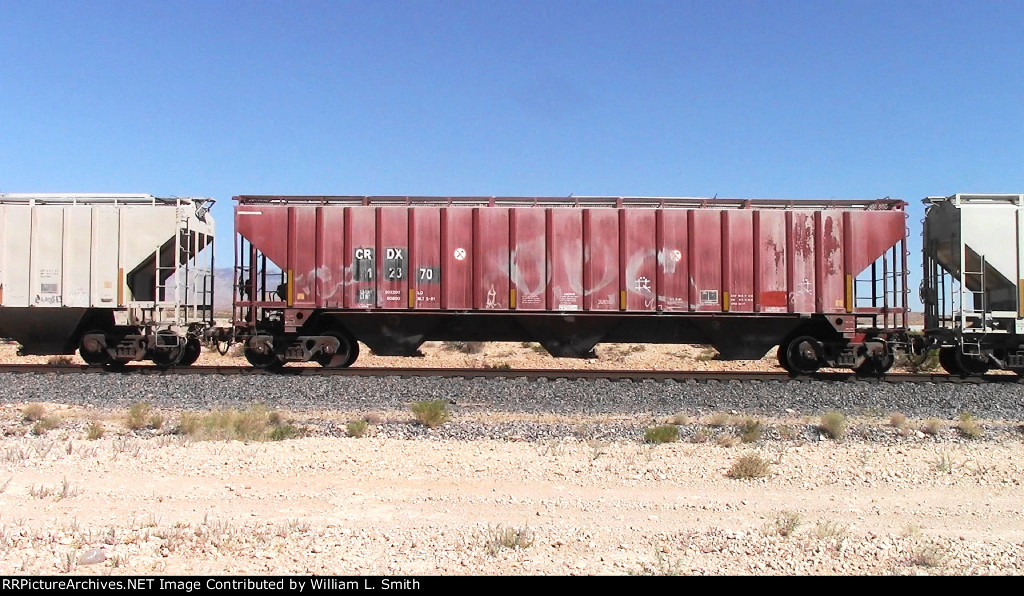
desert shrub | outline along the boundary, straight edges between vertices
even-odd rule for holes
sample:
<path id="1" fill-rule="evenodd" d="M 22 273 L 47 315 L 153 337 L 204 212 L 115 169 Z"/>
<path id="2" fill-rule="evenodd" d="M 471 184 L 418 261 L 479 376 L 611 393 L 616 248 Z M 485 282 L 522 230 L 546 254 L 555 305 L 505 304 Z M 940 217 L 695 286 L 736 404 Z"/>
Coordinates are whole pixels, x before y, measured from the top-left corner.
<path id="1" fill-rule="evenodd" d="M 935 435 L 939 434 L 946 424 L 941 420 L 935 417 L 926 419 L 922 427 L 922 431 L 930 435 Z"/>
<path id="2" fill-rule="evenodd" d="M 369 425 L 366 420 L 354 420 L 348 422 L 346 426 L 346 432 L 349 437 L 360 438 L 364 435 Z"/>
<path id="3" fill-rule="evenodd" d="M 728 477 L 736 479 L 743 479 L 760 478 L 766 476 L 770 473 L 770 462 L 756 453 L 748 453 L 736 460 L 727 472 Z"/>
<path id="4" fill-rule="evenodd" d="M 46 411 L 44 405 L 37 403 L 32 403 L 23 408 L 22 413 L 23 421 L 28 422 L 34 422 L 43 418 Z"/>
<path id="5" fill-rule="evenodd" d="M 839 523 L 833 521 L 819 522 L 815 527 L 814 534 L 818 539 L 841 539 L 847 536 L 847 528 Z"/>
<path id="6" fill-rule="evenodd" d="M 151 405 L 147 402 L 136 402 L 130 406 L 127 419 L 127 425 L 130 430 L 137 430 L 147 428 L 158 429 L 162 428 L 164 422 L 164 418 L 160 413 L 152 411 Z"/>
<path id="7" fill-rule="evenodd" d="M 644 439 L 646 443 L 659 444 L 669 442 L 676 442 L 679 438 L 679 431 L 677 426 L 669 424 L 670 425 L 662 425 L 648 428 L 645 432 Z"/>
<path id="8" fill-rule="evenodd" d="M 223 410 L 206 413 L 186 412 L 182 415 L 176 432 L 200 440 L 276 441 L 304 436 L 306 430 L 286 421 L 278 412 L 268 412 L 264 406 L 256 405 L 244 411 L 232 410 Z"/>
<path id="9" fill-rule="evenodd" d="M 73 362 L 72 357 L 65 355 L 56 355 L 50 357 L 47 361 L 47 366 L 58 367 L 67 367 L 72 366 Z"/>
<path id="10" fill-rule="evenodd" d="M 835 440 L 841 440 L 846 436 L 847 428 L 847 420 L 845 416 L 842 412 L 834 411 L 830 411 L 822 416 L 819 425 L 819 430 L 829 437 Z"/>
<path id="11" fill-rule="evenodd" d="M 448 341 L 443 343 L 444 348 L 448 350 L 462 352 L 468 354 L 477 354 L 483 352 L 483 342 L 472 341 L 466 342 L 460 342 Z"/>
<path id="12" fill-rule="evenodd" d="M 412 412 L 416 420 L 421 424 L 430 428 L 435 428 L 447 422 L 450 418 L 450 413 L 448 408 L 448 404 L 444 400 L 438 399 L 439 400 L 414 402 L 411 406 Z"/>
<path id="13" fill-rule="evenodd" d="M 794 426 L 786 424 L 779 427 L 778 430 L 780 437 L 784 440 L 791 440 L 795 439 L 799 436 L 799 432 Z"/>
<path id="14" fill-rule="evenodd" d="M 148 402 L 137 402 L 132 404 L 129 408 L 127 420 L 127 425 L 129 429 L 136 430 L 147 427 L 151 407 Z"/>
<path id="15" fill-rule="evenodd" d="M 935 546 L 929 545 L 917 547 L 910 555 L 908 561 L 909 565 L 932 568 L 940 566 L 944 563 L 947 554 Z"/>
<path id="16" fill-rule="evenodd" d="M 891 414 L 889 422 L 890 426 L 894 427 L 901 430 L 906 426 L 907 422 L 906 416 L 901 413 L 896 412 Z"/>
<path id="17" fill-rule="evenodd" d="M 726 413 L 714 413 L 710 418 L 708 424 L 714 427 L 723 427 L 729 425 L 731 420 L 731 416 Z"/>
<path id="18" fill-rule="evenodd" d="M 86 435 L 88 440 L 96 440 L 102 438 L 105 432 L 104 426 L 97 421 L 92 421 L 87 428 Z"/>
<path id="19" fill-rule="evenodd" d="M 717 441 L 718 445 L 724 447 L 728 448 L 732 447 L 736 445 L 740 442 L 740 438 L 735 435 L 731 434 L 723 434 L 718 437 Z"/>
<path id="20" fill-rule="evenodd" d="M 282 422 L 282 423 L 270 426 L 269 433 L 267 437 L 269 441 L 281 441 L 301 437 L 305 435 L 305 429 L 297 426 L 289 422 Z"/>
<path id="21" fill-rule="evenodd" d="M 984 433 L 984 432 L 981 426 L 968 411 L 960 414 L 958 426 L 959 432 L 965 437 L 971 439 L 979 439 Z"/>
<path id="22" fill-rule="evenodd" d="M 783 511 L 777 515 L 773 525 L 770 530 L 780 536 L 787 537 L 793 535 L 802 522 L 801 516 L 795 512 Z"/>
<path id="23" fill-rule="evenodd" d="M 76 496 L 81 492 L 80 489 L 72 488 L 65 477 L 62 483 L 59 487 L 46 487 L 41 485 L 37 487 L 33 484 L 29 490 L 29 495 L 35 498 L 43 499 L 44 498 L 52 498 L 57 501 Z"/>
<path id="24" fill-rule="evenodd" d="M 489 527 L 485 537 L 485 546 L 489 554 L 493 556 L 498 554 L 502 549 L 523 549 L 532 546 L 534 539 L 534 532 L 525 526 L 523 528 L 507 527 L 500 526 L 495 527 Z"/>
<path id="25" fill-rule="evenodd" d="M 709 441 L 713 435 L 713 431 L 706 427 L 700 427 L 696 432 L 692 438 L 692 442 L 697 443 L 703 443 Z"/>
<path id="26" fill-rule="evenodd" d="M 718 353 L 714 348 L 708 348 L 702 349 L 701 353 L 696 356 L 696 360 L 701 361 L 709 361 L 713 360 L 717 357 Z"/>
<path id="27" fill-rule="evenodd" d="M 957 463 L 952 454 L 946 451 L 938 452 L 932 464 L 936 472 L 947 474 L 951 474 Z"/>
<path id="28" fill-rule="evenodd" d="M 48 431 L 59 427 L 62 421 L 60 417 L 56 415 L 48 415 L 36 421 L 31 430 L 32 434 L 37 435 L 41 435 Z"/>
<path id="29" fill-rule="evenodd" d="M 762 438 L 763 430 L 763 426 L 762 422 L 753 418 L 748 418 L 736 427 L 742 442 L 747 443 L 758 441 Z"/>
<path id="30" fill-rule="evenodd" d="M 936 371 L 940 368 L 939 353 L 939 349 L 934 349 L 921 356 L 909 356 L 904 359 L 901 358 L 901 364 L 903 364 L 913 372 L 931 372 Z"/>
<path id="31" fill-rule="evenodd" d="M 681 412 L 674 415 L 671 420 L 671 424 L 677 425 L 686 425 L 690 424 L 690 418 L 684 413 Z"/>

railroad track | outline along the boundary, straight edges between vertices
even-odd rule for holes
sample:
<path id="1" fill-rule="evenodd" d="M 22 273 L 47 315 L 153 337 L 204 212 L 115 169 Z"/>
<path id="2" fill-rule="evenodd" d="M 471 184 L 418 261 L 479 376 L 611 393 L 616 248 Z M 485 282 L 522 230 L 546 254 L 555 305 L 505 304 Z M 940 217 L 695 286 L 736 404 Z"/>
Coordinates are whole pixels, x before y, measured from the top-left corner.
<path id="1" fill-rule="evenodd" d="M 359 367 L 330 369 L 318 367 L 284 367 L 273 371 L 237 366 L 195 366 L 164 369 L 147 365 L 128 366 L 115 371 L 93 366 L 53 366 L 42 364 L 18 364 L 14 365 L 0 365 L 0 373 L 47 374 L 128 374 L 151 375 L 227 375 L 405 377 L 572 379 L 710 381 L 820 381 L 876 383 L 957 383 L 965 384 L 1006 383 L 1024 384 L 1024 378 L 1017 375 L 998 374 L 964 378 L 942 374 L 890 373 L 881 378 L 859 377 L 851 372 L 825 372 L 794 377 L 785 372 L 741 371 L 732 372 L 718 371 L 612 370 L 572 369 L 432 368 Z"/>

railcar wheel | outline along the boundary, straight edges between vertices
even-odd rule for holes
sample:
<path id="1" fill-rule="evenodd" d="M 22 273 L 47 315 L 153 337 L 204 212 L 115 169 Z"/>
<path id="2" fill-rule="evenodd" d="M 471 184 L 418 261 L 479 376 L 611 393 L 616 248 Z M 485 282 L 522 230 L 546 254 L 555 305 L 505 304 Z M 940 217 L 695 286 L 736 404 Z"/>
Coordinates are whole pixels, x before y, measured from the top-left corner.
<path id="1" fill-rule="evenodd" d="M 158 368 L 169 368 L 175 366 L 181 361 L 183 354 L 183 346 L 180 342 L 181 338 L 172 332 L 166 331 L 157 332 L 157 337 L 163 337 L 166 343 L 162 344 L 159 338 L 156 342 L 155 346 L 162 346 L 162 349 L 155 349 L 150 351 L 150 359 Z"/>
<path id="2" fill-rule="evenodd" d="M 190 366 L 198 360 L 202 351 L 202 345 L 199 339 L 191 336 L 187 341 L 182 351 L 182 355 L 180 360 L 178 363 L 179 366 Z"/>
<path id="3" fill-rule="evenodd" d="M 329 331 L 322 334 L 323 336 L 333 338 L 338 341 L 338 346 L 336 350 L 332 351 L 322 351 L 313 356 L 313 360 L 320 364 L 323 368 L 341 368 L 346 366 L 350 356 L 352 341 L 344 334 L 333 331 Z"/>
<path id="4" fill-rule="evenodd" d="M 819 341 L 809 336 L 803 336 L 793 339 L 785 348 L 785 368 L 792 373 L 803 374 L 815 373 L 820 367 L 823 354 L 823 346 Z"/>
<path id="5" fill-rule="evenodd" d="M 350 367 L 357 359 L 359 355 L 360 350 L 359 346 L 359 342 L 353 338 L 351 338 L 350 345 L 350 350 L 349 357 L 343 365 L 343 367 Z"/>
<path id="6" fill-rule="evenodd" d="M 258 335 L 253 337 L 248 341 L 244 350 L 244 355 L 247 361 L 255 368 L 267 369 L 282 366 L 284 362 L 274 353 L 273 346 L 273 338 L 268 335 Z"/>
<path id="7" fill-rule="evenodd" d="M 180 362 L 182 355 L 182 348 L 173 348 L 168 350 L 153 352 L 150 359 L 159 368 L 169 368 L 175 366 Z"/>
<path id="8" fill-rule="evenodd" d="M 944 347 L 939 350 L 939 364 L 945 371 L 951 375 L 958 376 L 962 376 L 966 372 L 959 368 L 956 356 L 957 349 L 952 347 Z"/>
<path id="9" fill-rule="evenodd" d="M 890 370 L 894 364 L 895 358 L 884 342 L 873 341 L 867 343 L 880 344 L 873 355 L 870 353 L 866 355 L 863 363 L 854 369 L 855 373 L 860 376 L 869 376 L 880 377 Z"/>
<path id="10" fill-rule="evenodd" d="M 986 374 L 990 367 L 988 360 L 982 356 L 967 355 L 961 349 L 957 349 L 955 353 L 956 362 L 958 366 L 965 374 L 978 376 Z"/>
<path id="11" fill-rule="evenodd" d="M 890 370 L 894 364 L 895 359 L 892 354 L 884 354 L 886 355 L 875 357 L 870 357 L 860 366 L 854 369 L 856 374 L 860 376 L 869 376 L 880 377 Z"/>
<path id="12" fill-rule="evenodd" d="M 89 366 L 102 366 L 107 364 L 111 359 L 109 352 L 98 339 L 97 336 L 107 337 L 104 332 L 97 330 L 93 330 L 83 334 L 78 350 L 81 357 Z"/>
<path id="13" fill-rule="evenodd" d="M 794 372 L 790 370 L 790 368 L 786 356 L 786 348 L 788 344 L 780 344 L 778 347 L 776 357 L 777 355 L 777 361 L 779 366 L 788 372 Z"/>

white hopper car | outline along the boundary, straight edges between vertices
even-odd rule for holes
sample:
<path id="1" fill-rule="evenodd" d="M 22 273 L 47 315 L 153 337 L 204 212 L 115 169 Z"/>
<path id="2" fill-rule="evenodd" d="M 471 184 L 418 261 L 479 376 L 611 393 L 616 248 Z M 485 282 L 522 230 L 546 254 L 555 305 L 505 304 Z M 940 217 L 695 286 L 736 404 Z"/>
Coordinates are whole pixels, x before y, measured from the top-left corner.
<path id="1" fill-rule="evenodd" d="M 925 308 L 924 336 L 927 348 L 939 348 L 940 363 L 949 373 L 961 375 L 980 375 L 991 369 L 1011 369 L 1024 373 L 1024 229 L 1024 194 L 957 194 L 946 197 L 929 197 L 923 226 L 924 274 L 921 289 L 921 298 Z"/>
<path id="2" fill-rule="evenodd" d="M 151 360 L 161 367 L 194 363 L 201 353 L 203 335 L 213 326 L 213 261 L 214 221 L 208 210 L 213 201 L 205 198 L 162 198 L 141 194 L 0 194 L 0 335 L 21 343 L 20 354 L 71 354 L 77 351 L 90 364 L 116 367 L 135 360 Z"/>

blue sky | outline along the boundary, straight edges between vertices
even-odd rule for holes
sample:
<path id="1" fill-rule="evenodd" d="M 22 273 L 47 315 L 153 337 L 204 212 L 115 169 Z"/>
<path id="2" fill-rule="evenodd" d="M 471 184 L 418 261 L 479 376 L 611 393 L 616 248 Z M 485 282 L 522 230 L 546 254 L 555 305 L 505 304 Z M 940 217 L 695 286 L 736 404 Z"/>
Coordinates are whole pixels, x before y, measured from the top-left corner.
<path id="1" fill-rule="evenodd" d="M 140 192 L 214 197 L 222 235 L 218 261 L 229 262 L 230 197 L 237 194 L 671 195 L 782 198 L 901 198 L 911 203 L 911 233 L 917 236 L 923 196 L 967 192 L 1024 193 L 1024 3 L 971 1 L 596 1 L 574 2 L 427 1 L 151 2 L 0 0 L 0 192 Z"/>

